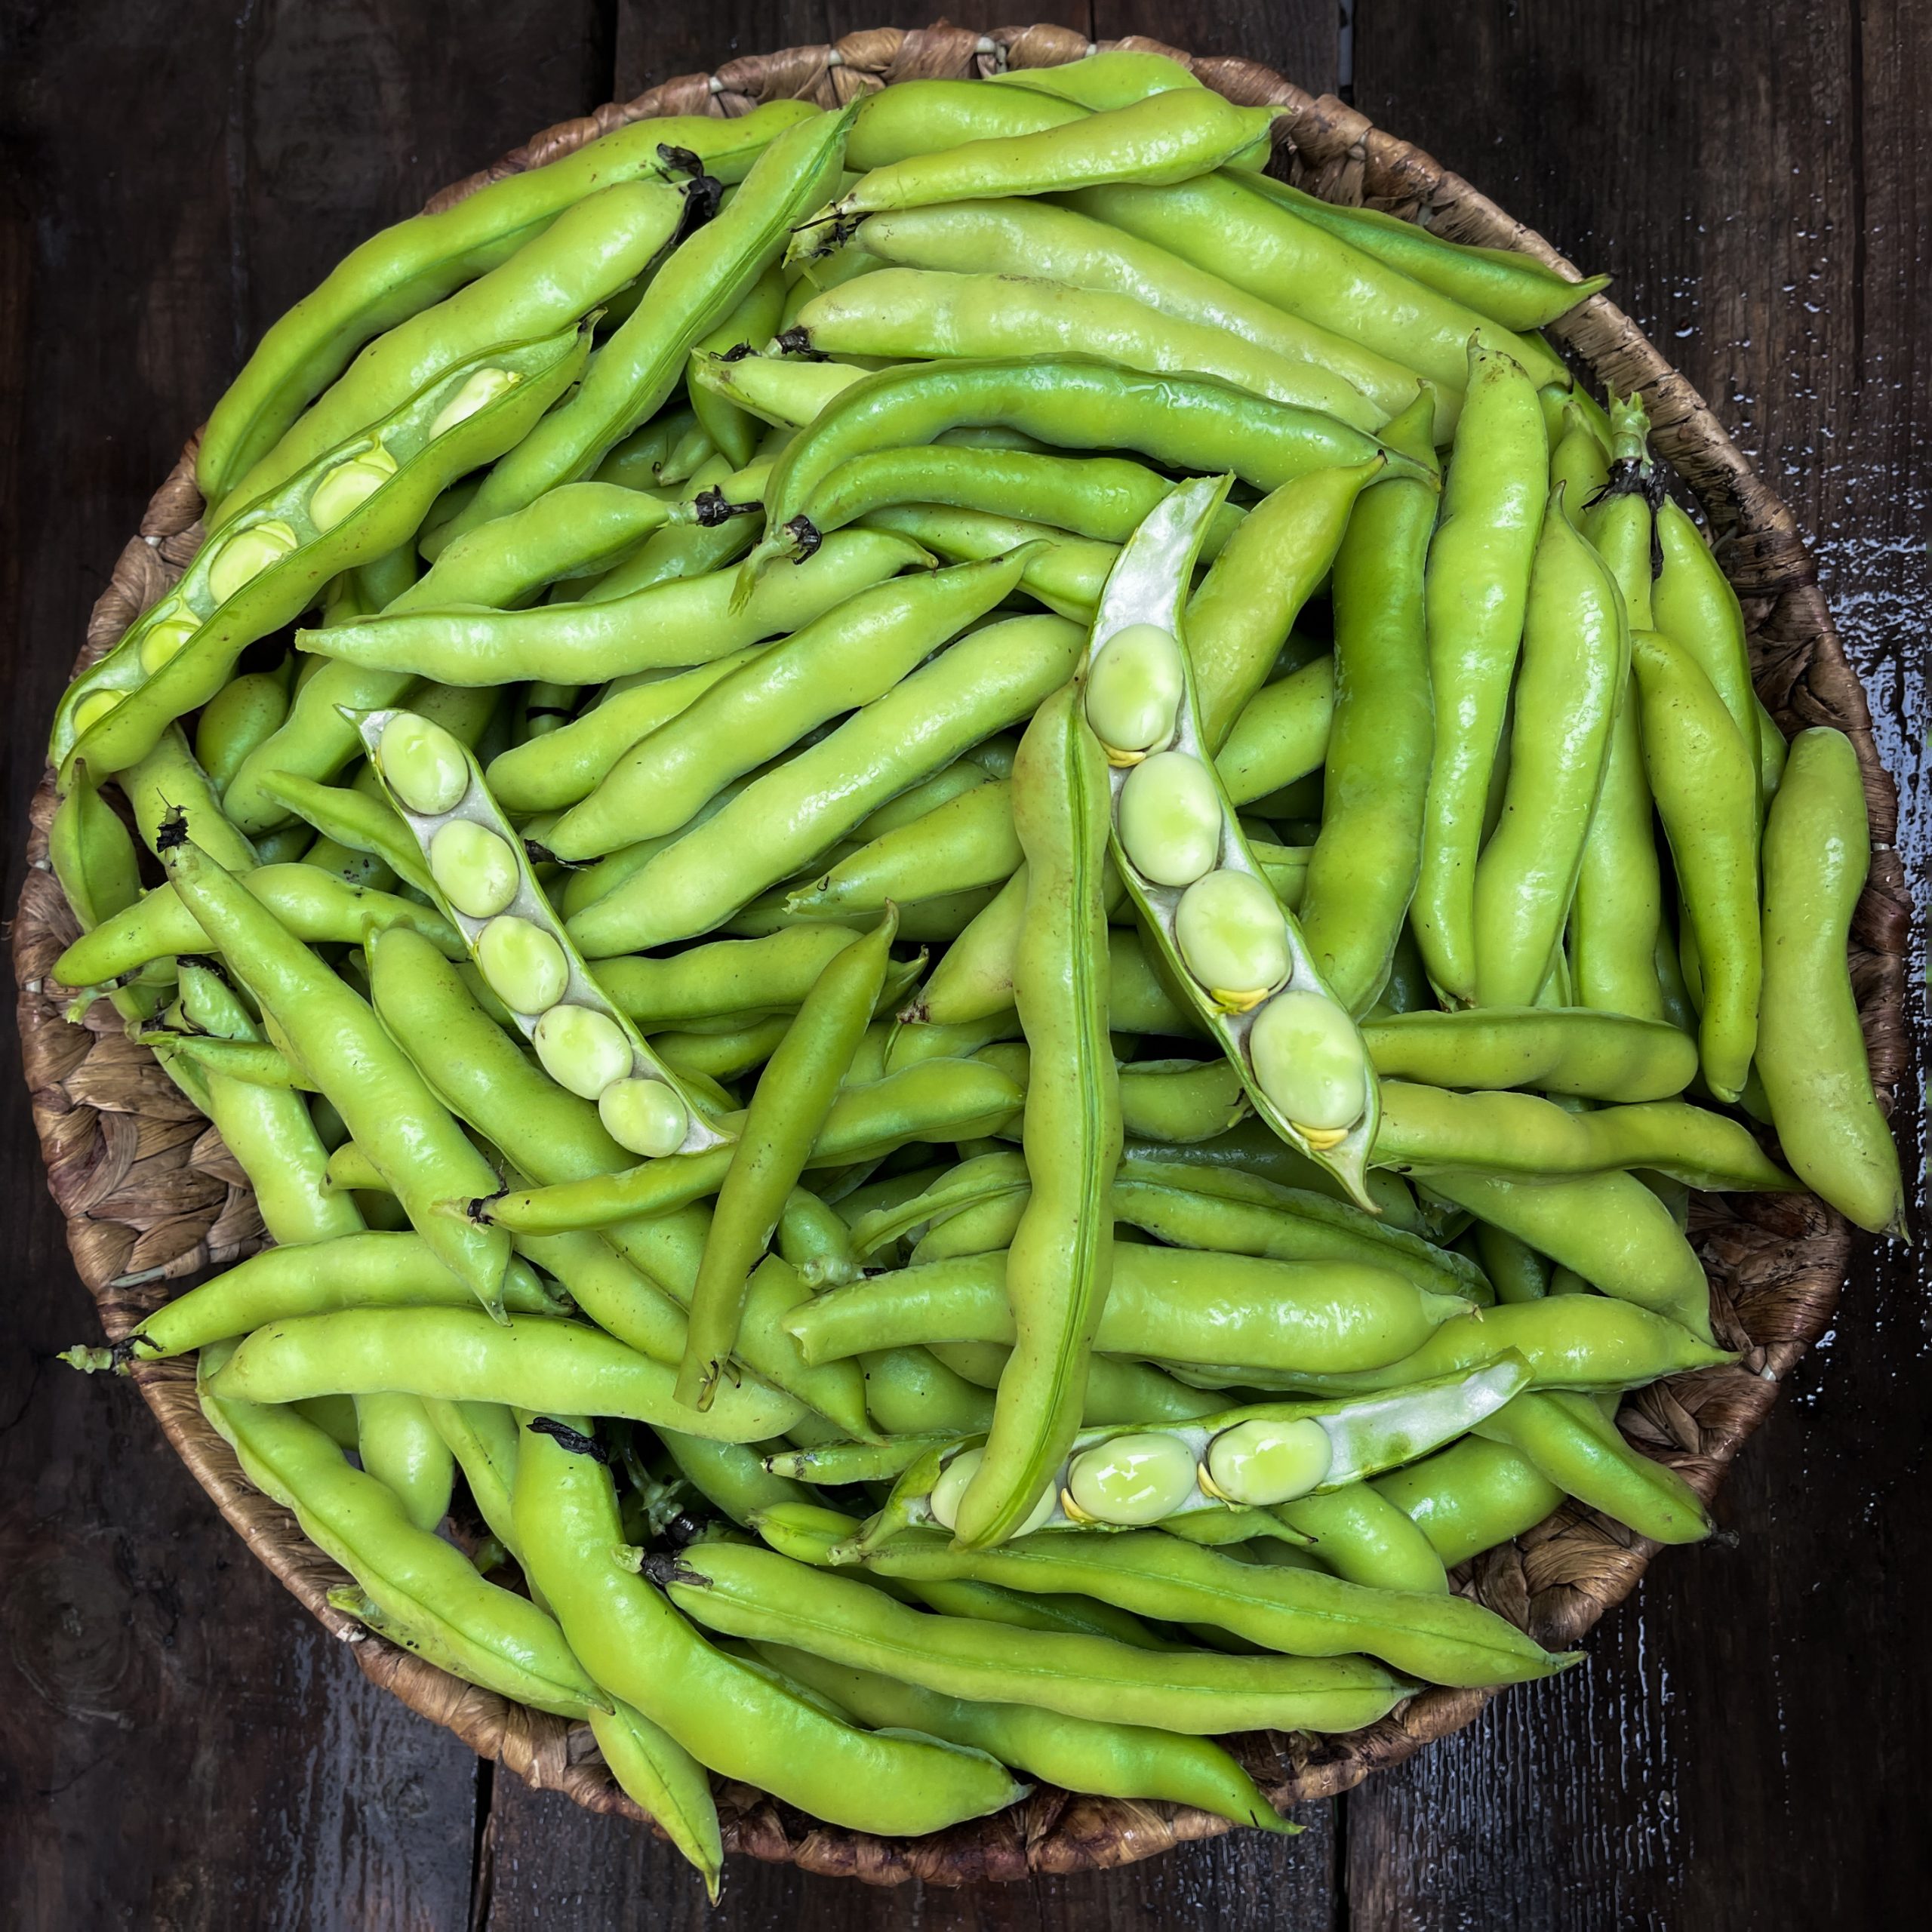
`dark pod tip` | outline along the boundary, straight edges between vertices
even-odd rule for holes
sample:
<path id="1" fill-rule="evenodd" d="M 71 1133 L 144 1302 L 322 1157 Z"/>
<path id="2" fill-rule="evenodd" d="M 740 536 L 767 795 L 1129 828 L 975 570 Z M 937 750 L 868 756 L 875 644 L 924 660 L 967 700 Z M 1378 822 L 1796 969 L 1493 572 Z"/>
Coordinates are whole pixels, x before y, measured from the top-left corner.
<path id="1" fill-rule="evenodd" d="M 740 342 L 722 351 L 716 358 L 725 363 L 734 363 L 746 358 L 754 353 L 753 346 L 749 342 Z"/>
<path id="2" fill-rule="evenodd" d="M 803 563 L 817 553 L 823 540 L 822 534 L 808 517 L 801 513 L 783 526 L 795 546 L 793 560 L 795 563 Z"/>
<path id="3" fill-rule="evenodd" d="M 571 1454 L 588 1457 L 608 1468 L 614 1463 L 613 1452 L 598 1441 L 594 1435 L 578 1430 L 555 1418 L 542 1415 L 534 1417 L 528 1425 L 529 1432 L 549 1437 Z"/>
<path id="4" fill-rule="evenodd" d="M 710 222 L 715 217 L 721 202 L 724 185 L 715 177 L 700 172 L 685 186 L 685 204 L 684 217 L 680 230 L 680 239 Z"/>
<path id="5" fill-rule="evenodd" d="M 169 806 L 164 814 L 155 836 L 155 848 L 158 854 L 165 854 L 188 843 L 189 837 L 186 811 L 178 806 Z"/>
<path id="6" fill-rule="evenodd" d="M 661 1589 L 673 1583 L 701 1586 L 707 1585 L 709 1580 L 689 1564 L 677 1553 L 654 1552 L 645 1555 L 639 1573 Z"/>
<path id="7" fill-rule="evenodd" d="M 703 173 L 701 157 L 691 149 L 660 142 L 657 151 L 664 165 L 670 171 L 695 176 Z"/>
<path id="8" fill-rule="evenodd" d="M 774 339 L 775 345 L 782 354 L 795 359 L 822 362 L 831 359 L 826 352 L 816 349 L 812 344 L 809 331 L 795 325 L 779 333 Z"/>
<path id="9" fill-rule="evenodd" d="M 720 485 L 715 485 L 699 493 L 694 500 L 696 521 L 700 528 L 714 528 L 737 517 L 759 513 L 763 507 L 760 502 L 733 503 L 726 498 Z"/>

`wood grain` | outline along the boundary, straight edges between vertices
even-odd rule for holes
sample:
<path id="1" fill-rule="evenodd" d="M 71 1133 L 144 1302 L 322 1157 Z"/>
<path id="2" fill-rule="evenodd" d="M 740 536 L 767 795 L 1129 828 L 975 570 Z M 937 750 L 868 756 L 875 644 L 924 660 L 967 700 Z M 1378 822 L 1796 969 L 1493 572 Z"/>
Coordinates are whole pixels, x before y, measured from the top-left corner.
<path id="1" fill-rule="evenodd" d="M 18 1079 L 0 1097 L 0 1240 L 13 1263 L 0 1347 L 0 1921 L 24 1926 L 693 1929 L 1202 1927 L 1204 1932 L 1860 1925 L 1904 1916 L 1932 1882 L 1921 1741 L 1932 1716 L 1915 1613 L 1932 1580 L 1932 1535 L 1915 1492 L 1924 1460 L 1922 1291 L 1909 1260 L 1861 1247 L 1838 1335 L 1805 1366 L 1726 1488 L 1719 1541 L 1667 1556 L 1593 1640 L 1587 1671 L 1500 1701 L 1472 1728 L 1308 1818 L 1298 1839 L 1222 1838 L 1126 1871 L 965 1894 L 874 1892 L 742 1862 L 718 1913 L 655 1839 L 488 1772 L 366 1683 L 230 1539 L 126 1390 L 74 1379 L 48 1358 L 90 1320 L 45 1195 Z M 549 120 L 746 51 L 927 21 L 930 5 L 748 0 L 674 9 L 646 0 L 270 0 L 226 11 L 135 0 L 16 0 L 0 36 L 0 623 L 11 646 L 4 832 L 11 904 L 44 721 L 89 603 L 155 479 L 261 328 L 357 238 Z M 1838 8 L 1696 0 L 1585 10 L 1479 0 L 1436 9 L 1355 0 L 1352 97 L 1595 267 L 1725 416 L 1801 516 L 1907 797 L 1902 840 L 1918 890 L 1925 872 L 1927 358 L 1932 354 L 1932 156 L 1922 106 L 1932 82 L 1932 17 L 1909 0 L 1850 0 Z M 1263 60 L 1321 92 L 1340 83 L 1334 0 L 1098 0 L 1026 10 L 1101 38 L 1129 34 Z M 1014 11 L 962 0 L 948 16 L 968 29 L 1006 23 Z"/>

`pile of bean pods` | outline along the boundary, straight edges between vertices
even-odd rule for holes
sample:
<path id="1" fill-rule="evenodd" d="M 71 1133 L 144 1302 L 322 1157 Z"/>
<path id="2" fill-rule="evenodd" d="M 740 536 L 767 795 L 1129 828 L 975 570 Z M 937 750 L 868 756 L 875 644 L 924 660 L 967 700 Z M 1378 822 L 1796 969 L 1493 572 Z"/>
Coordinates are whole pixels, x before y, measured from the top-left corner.
<path id="1" fill-rule="evenodd" d="M 89 1368 L 198 1353 L 203 1404 L 246 1472 L 352 1580 L 336 1600 L 380 1635 L 503 1697 L 589 1723 L 612 1774 L 717 1885 L 711 1774 L 743 1780 L 834 1826 L 917 1835 L 1007 1806 L 1034 1780 L 1287 1829 L 1220 1735 L 1366 1726 L 1424 1686 L 1515 1683 L 1568 1663 L 1451 1586 L 1450 1571 L 1574 1500 L 1660 1543 L 1707 1533 L 1697 1497 L 1616 1426 L 1624 1392 L 1729 1358 L 1685 1226 L 1690 1190 L 1810 1188 L 1865 1228 L 1900 1231 L 1899 1168 L 1867 1073 L 1846 953 L 1869 839 L 1854 748 L 1830 729 L 1786 740 L 1754 694 L 1739 602 L 1650 454 L 1637 400 L 1596 405 L 1539 331 L 1596 287 L 1267 179 L 1272 110 L 1236 108 L 1154 54 L 1120 52 L 980 82 L 900 85 L 846 109 L 639 122 L 365 243 L 266 334 L 200 441 L 207 538 L 182 577 L 60 703 L 52 860 L 82 929 L 57 976 L 115 1004 L 247 1171 L 273 1246 L 161 1307 Z"/>

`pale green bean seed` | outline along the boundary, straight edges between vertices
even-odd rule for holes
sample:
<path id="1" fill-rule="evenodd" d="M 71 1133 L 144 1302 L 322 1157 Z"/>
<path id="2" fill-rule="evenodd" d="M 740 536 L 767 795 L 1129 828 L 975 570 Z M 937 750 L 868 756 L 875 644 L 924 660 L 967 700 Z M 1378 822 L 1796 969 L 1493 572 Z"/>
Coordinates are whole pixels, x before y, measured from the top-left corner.
<path id="1" fill-rule="evenodd" d="M 568 986 L 568 971 L 564 952 L 553 936 L 528 920 L 507 913 L 492 918 L 476 940 L 475 957 L 486 981 L 506 1005 L 518 1013 L 541 1013 L 561 998 Z"/>
<path id="2" fill-rule="evenodd" d="M 383 730 L 380 752 L 383 774 L 398 796 L 411 811 L 426 816 L 441 816 L 459 803 L 469 786 L 469 770 L 461 746 L 450 732 L 429 719 L 406 712 L 396 714 Z"/>
<path id="3" fill-rule="evenodd" d="M 531 1035 L 539 1060 L 553 1080 L 581 1098 L 595 1100 L 608 1085 L 629 1074 L 633 1061 L 630 1044 L 614 1020 L 595 1009 L 574 1004 L 561 1004 L 551 1007 L 538 1020 Z"/>
<path id="4" fill-rule="evenodd" d="M 1109 1524 L 1145 1526 L 1171 1516 L 1195 1493 L 1197 1470 L 1192 1454 L 1174 1436 L 1146 1432 L 1116 1437 L 1075 1456 L 1069 1468 L 1066 1500 L 1072 1506 L 1069 1512 Z"/>
<path id="5" fill-rule="evenodd" d="M 1330 1131 L 1349 1128 L 1360 1118 L 1366 1104 L 1366 1073 L 1358 1036 L 1346 1014 L 1335 1002 L 1312 992 L 1290 990 L 1275 996 L 1257 1014 L 1248 1043 L 1255 1075 L 1264 1094 L 1297 1125 Z"/>
<path id="6" fill-rule="evenodd" d="M 331 470 L 320 481 L 309 498 L 309 517 L 318 530 L 327 531 L 343 521 L 394 475 L 398 469 L 397 460 L 379 445 Z"/>
<path id="7" fill-rule="evenodd" d="M 75 712 L 75 730 L 77 738 L 121 703 L 126 693 L 103 688 L 88 694 L 76 704 Z"/>
<path id="8" fill-rule="evenodd" d="M 1154 753 L 1133 768 L 1121 788 L 1118 819 L 1121 841 L 1128 857 L 1143 875 L 1161 885 L 1187 887 L 1213 869 L 1219 856 L 1223 817 L 1220 796 L 1206 765 L 1189 752 L 1176 750 Z"/>
<path id="9" fill-rule="evenodd" d="M 199 626 L 200 620 L 184 606 L 179 614 L 152 623 L 143 635 L 139 647 L 139 657 L 143 668 L 152 676 L 180 652 Z"/>
<path id="10" fill-rule="evenodd" d="M 1269 1507 L 1306 1494 L 1325 1478 L 1333 1463 L 1333 1443 L 1327 1432 L 1315 1419 L 1306 1417 L 1285 1422 L 1252 1419 L 1221 1432 L 1209 1444 L 1206 1486 L 1232 1503 Z"/>
<path id="11" fill-rule="evenodd" d="M 210 565 L 207 580 L 209 595 L 219 605 L 299 546 L 296 532 L 285 522 L 273 519 L 235 532 L 223 543 Z"/>
<path id="12" fill-rule="evenodd" d="M 935 1519 L 949 1531 L 955 1527 L 960 1502 L 985 1458 L 983 1448 L 976 1447 L 963 1451 L 949 1462 L 934 1484 L 928 1503 Z M 1051 1487 L 1043 1494 L 1024 1521 L 1013 1532 L 1016 1537 L 1025 1536 L 1038 1527 L 1053 1514 L 1056 1500 Z"/>
<path id="13" fill-rule="evenodd" d="M 486 918 L 503 912 L 515 898 L 520 881 L 515 858 L 506 841 L 494 831 L 467 820 L 455 819 L 447 822 L 434 833 L 429 849 L 429 868 L 438 888 L 457 910 L 472 918 Z"/>
<path id="14" fill-rule="evenodd" d="M 1114 635 L 1095 656 L 1088 670 L 1085 703 L 1088 720 L 1109 752 L 1145 752 L 1170 741 L 1174 734 L 1184 689 L 1183 664 L 1176 640 L 1168 632 L 1149 622 L 1128 626 Z"/>
<path id="15" fill-rule="evenodd" d="M 475 371 L 432 422 L 428 438 L 432 441 L 489 405 L 518 383 L 521 377 L 515 372 L 496 367 Z"/>
<path id="16" fill-rule="evenodd" d="M 688 1112 L 679 1097 L 662 1080 L 630 1076 L 615 1080 L 605 1088 L 598 1097 L 598 1112 L 604 1127 L 614 1140 L 627 1150 L 647 1158 L 658 1158 L 678 1151 L 690 1126 Z"/>
<path id="17" fill-rule="evenodd" d="M 1291 966 L 1283 915 L 1278 900 L 1264 881 L 1244 872 L 1226 869 L 1209 873 L 1187 888 L 1176 910 L 1176 938 L 1184 961 L 1198 980 L 1223 1005 L 1244 1011 L 1287 980 Z"/>

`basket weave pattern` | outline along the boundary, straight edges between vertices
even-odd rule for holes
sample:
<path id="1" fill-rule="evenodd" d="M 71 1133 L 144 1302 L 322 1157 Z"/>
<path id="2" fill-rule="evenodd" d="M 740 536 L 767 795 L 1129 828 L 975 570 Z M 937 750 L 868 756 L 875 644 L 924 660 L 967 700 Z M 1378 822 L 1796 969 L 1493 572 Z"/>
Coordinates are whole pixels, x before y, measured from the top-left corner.
<path id="1" fill-rule="evenodd" d="M 66 1217 L 72 1254 L 111 1340 L 121 1338 L 186 1278 L 242 1258 L 265 1238 L 247 1180 L 220 1140 L 101 1002 L 83 1024 L 68 1023 L 50 968 L 78 928 L 46 861 L 51 773 L 34 798 L 27 873 L 13 934 L 23 1055 L 51 1189 Z M 1864 774 L 1875 844 L 1871 877 L 1854 923 L 1851 969 L 1881 1102 L 1890 1106 L 1908 1065 L 1902 1004 L 1909 905 L 1894 844 L 1897 798 L 1874 749 L 1866 703 L 1817 589 L 1816 569 L 1789 512 L 1752 469 L 1697 393 L 1612 303 L 1595 297 L 1553 331 L 1598 389 L 1642 392 L 1654 446 L 1702 505 L 1746 615 L 1759 693 L 1787 731 L 1827 723 L 1851 735 Z M 1808 1195 L 1699 1197 L 1692 1230 L 1712 1282 L 1713 1324 L 1740 1364 L 1657 1384 L 1625 1405 L 1623 1427 L 1709 1498 L 1789 1369 L 1831 1318 L 1850 1247 L 1846 1223 Z M 141 1366 L 134 1378 L 171 1443 L 253 1551 L 318 1620 L 346 1641 L 365 1674 L 536 1787 L 562 1789 L 587 1808 L 642 1818 L 598 1758 L 588 1731 L 465 1684 L 367 1632 L 325 1601 L 343 1574 L 302 1537 L 291 1515 L 251 1488 L 197 1407 L 190 1363 Z M 889 1840 L 820 1826 L 744 1786 L 720 1791 L 728 1849 L 884 1884 L 915 1878 L 946 1885 L 1124 1863 L 1229 1828 L 1220 1818 L 1171 1805 L 1091 1798 L 1044 1789 L 1008 1812 L 918 1840 Z M 732 116 L 783 97 L 836 106 L 885 84 L 1062 63 L 1089 51 L 1083 35 L 1048 25 L 973 32 L 943 26 L 860 32 L 837 43 L 748 57 L 552 128 L 429 203 L 443 208 L 492 180 L 540 165 L 632 120 L 674 113 Z M 1169 52 L 1233 100 L 1284 106 L 1278 157 L 1296 183 L 1334 202 L 1386 208 L 1455 240 L 1514 248 L 1561 268 L 1563 257 L 1424 152 L 1387 134 L 1334 97 L 1312 98 L 1266 67 L 1235 58 L 1198 59 L 1139 38 L 1107 44 Z M 1656 1546 L 1572 1505 L 1457 1580 L 1552 1648 L 1570 1644 L 1633 1588 Z M 1254 1735 L 1235 1746 L 1278 1805 L 1333 1795 L 1471 1721 L 1489 1693 L 1435 1687 L 1367 1730 L 1340 1738 Z M 78 668 L 94 661 L 176 578 L 202 539 L 192 441 L 152 500 L 93 611 Z"/>

